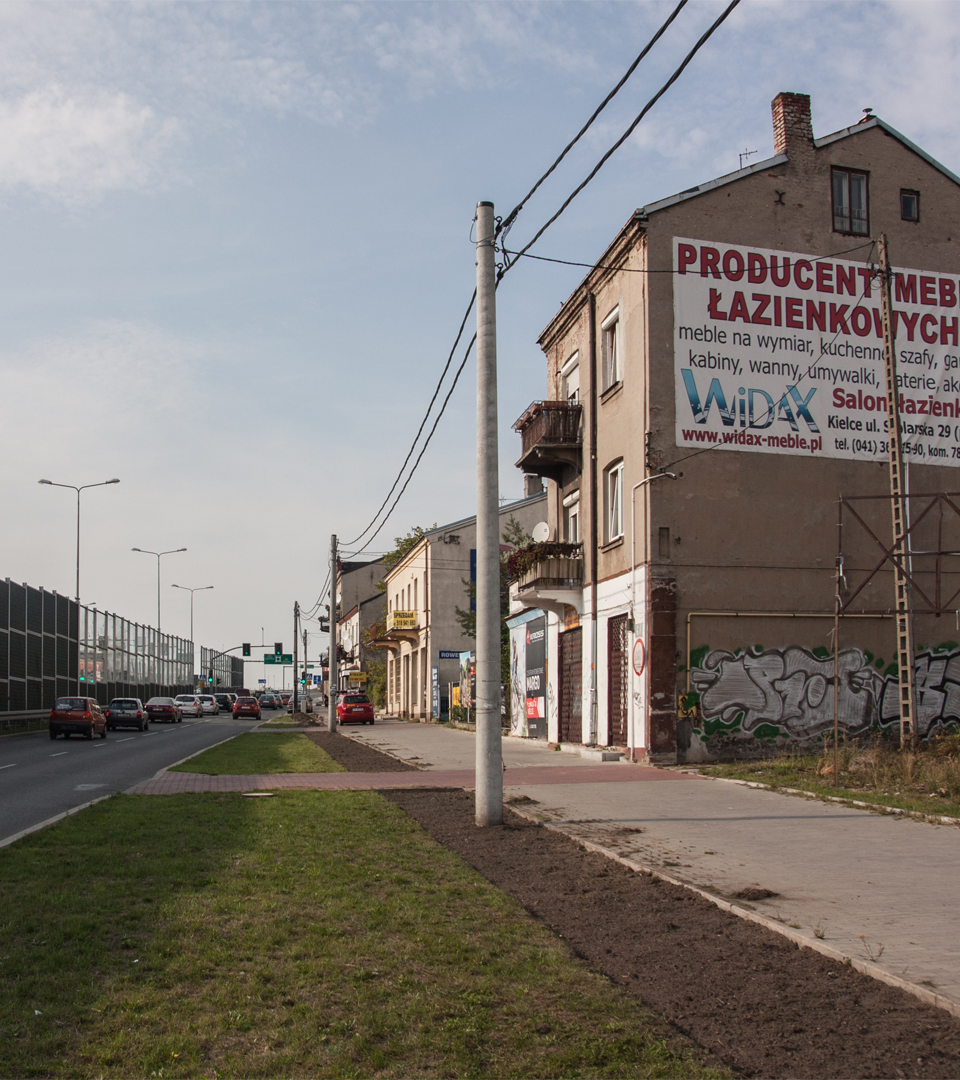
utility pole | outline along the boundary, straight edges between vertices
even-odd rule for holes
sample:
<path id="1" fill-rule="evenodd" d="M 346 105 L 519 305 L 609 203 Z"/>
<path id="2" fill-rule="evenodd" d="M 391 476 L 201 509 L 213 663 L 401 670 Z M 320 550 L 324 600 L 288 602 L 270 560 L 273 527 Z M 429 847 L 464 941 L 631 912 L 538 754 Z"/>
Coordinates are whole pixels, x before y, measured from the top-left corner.
<path id="1" fill-rule="evenodd" d="M 299 626 L 299 605 L 297 600 L 294 604 L 294 613 L 293 636 L 294 643 L 293 664 L 293 713 L 296 714 L 298 710 L 298 674 L 297 670 L 298 664 Z"/>
<path id="2" fill-rule="evenodd" d="M 330 593 L 329 640 L 328 651 L 328 687 L 329 691 L 328 710 L 328 728 L 331 733 L 337 731 L 336 689 L 338 680 L 337 669 L 337 537 L 335 533 L 331 536 Z"/>
<path id="3" fill-rule="evenodd" d="M 503 778 L 500 707 L 501 692 L 500 651 L 501 625 L 500 596 L 496 307 L 495 224 L 493 202 L 481 202 L 477 204 L 476 231 L 477 303 L 477 490 L 476 627 L 476 825 L 481 826 L 501 825 L 503 820 Z"/>
<path id="4" fill-rule="evenodd" d="M 303 706 L 304 712 L 312 711 L 312 707 L 308 708 L 308 706 L 312 701 L 312 694 L 309 693 L 310 682 L 309 669 L 307 661 L 308 632 L 305 627 L 302 632 L 303 650 L 303 670 L 305 678 L 304 687 L 304 701 Z"/>
<path id="5" fill-rule="evenodd" d="M 914 658 L 914 632 L 909 583 L 907 577 L 910 554 L 910 544 L 907 508 L 904 492 L 904 469 L 902 455 L 902 435 L 897 386 L 895 342 L 893 323 L 891 276 L 887 236 L 882 233 L 879 240 L 879 252 L 881 272 L 882 322 L 885 369 L 889 446 L 889 464 L 893 533 L 894 572 L 896 597 L 896 620 L 900 705 L 900 749 L 915 741 L 915 718 L 916 696 Z"/>

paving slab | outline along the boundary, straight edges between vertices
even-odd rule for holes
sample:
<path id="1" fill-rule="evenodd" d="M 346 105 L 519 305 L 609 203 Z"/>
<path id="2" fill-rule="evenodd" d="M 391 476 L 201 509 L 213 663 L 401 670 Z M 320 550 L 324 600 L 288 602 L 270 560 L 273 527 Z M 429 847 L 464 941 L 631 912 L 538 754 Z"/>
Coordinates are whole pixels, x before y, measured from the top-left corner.
<path id="1" fill-rule="evenodd" d="M 681 774 L 623 763 L 598 765 L 556 753 L 540 745 L 504 739 L 505 798 L 522 800 L 522 810 L 582 841 L 596 845 L 640 869 L 651 869 L 766 917 L 814 947 L 832 949 L 940 996 L 960 1011 L 960 940 L 956 915 L 960 886 L 960 829 L 799 798 L 703 777 L 690 784 L 642 782 L 647 771 L 670 777 Z M 411 760 L 442 763 L 446 769 L 473 765 L 474 734 L 436 726 L 390 723 L 343 733 Z M 508 769 L 515 760 L 545 773 L 562 764 L 580 781 L 532 784 Z"/>

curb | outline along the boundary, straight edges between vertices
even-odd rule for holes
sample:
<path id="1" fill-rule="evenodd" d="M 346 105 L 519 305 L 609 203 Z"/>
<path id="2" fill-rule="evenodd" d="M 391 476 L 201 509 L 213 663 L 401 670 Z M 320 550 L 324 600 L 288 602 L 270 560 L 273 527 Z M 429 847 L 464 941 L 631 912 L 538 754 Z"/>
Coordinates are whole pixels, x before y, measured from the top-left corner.
<path id="1" fill-rule="evenodd" d="M 804 790 L 778 786 L 736 778 L 715 776 L 692 770 L 670 770 L 685 775 L 735 784 L 752 788 L 848 806 L 894 816 L 898 816 L 933 824 L 950 825 L 960 825 L 960 818 L 948 817 L 863 801 L 841 796 L 832 796 Z"/>
<path id="2" fill-rule="evenodd" d="M 396 754 L 377 746 L 370 746 L 370 748 L 403 764 L 408 766 L 412 766 L 416 771 L 425 771 L 422 766 L 417 763 L 401 757 Z M 359 744 L 367 746 L 368 744 L 362 740 L 357 739 L 352 736 L 348 735 L 338 726 L 338 733 L 347 738 L 351 738 Z"/>
<path id="3" fill-rule="evenodd" d="M 246 732 L 240 732 L 216 743 L 162 768 L 146 781 L 141 781 L 129 788 L 124 790 L 123 794 L 132 794 L 136 793 L 136 789 L 144 783 L 148 783 L 159 778 L 170 769 L 182 764 L 201 754 L 208 750 L 237 738 L 239 734 L 243 734 Z"/>
<path id="4" fill-rule="evenodd" d="M 907 992 L 924 1003 L 941 1009 L 960 1019 L 960 1003 L 889 972 L 876 964 L 853 957 L 816 939 L 811 939 L 773 919 L 725 900 L 701 888 L 669 875 L 647 864 L 629 860 L 602 846 L 571 834 L 558 825 L 541 821 L 532 814 L 509 806 L 512 812 L 538 826 L 552 830 L 571 839 L 586 850 L 600 854 L 636 872 L 643 873 L 692 892 L 723 910 L 743 919 L 753 922 L 787 938 L 801 947 L 811 949 L 890 986 Z"/>
<path id="5" fill-rule="evenodd" d="M 6 847 L 22 838 L 52 825 L 113 796 L 119 792 L 112 792 L 72 808 L 0 840 L 0 848 Z"/>

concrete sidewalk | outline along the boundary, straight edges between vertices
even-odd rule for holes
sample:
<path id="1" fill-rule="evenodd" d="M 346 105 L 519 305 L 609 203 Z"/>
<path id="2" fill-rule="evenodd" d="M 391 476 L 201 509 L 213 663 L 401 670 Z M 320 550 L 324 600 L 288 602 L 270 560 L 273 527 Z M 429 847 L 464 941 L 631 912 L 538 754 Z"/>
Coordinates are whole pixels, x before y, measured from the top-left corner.
<path id="1" fill-rule="evenodd" d="M 960 827 L 935 825 L 751 788 L 720 780 L 696 778 L 687 783 L 648 783 L 639 778 L 650 771 L 665 777 L 679 775 L 623 763 L 603 766 L 523 740 L 504 739 L 505 797 L 524 800 L 517 808 L 640 869 L 648 869 L 731 902 L 746 913 L 819 950 L 850 958 L 855 965 L 896 984 L 904 980 L 919 995 L 960 1015 L 960 937 L 957 914 L 960 891 Z M 343 728 L 341 733 L 421 766 L 428 771 L 473 769 L 475 735 L 438 726 L 387 721 L 370 728 Z M 522 766 L 542 774 L 559 766 L 558 783 L 529 783 L 524 775 L 509 770 Z M 736 895 L 752 889 L 770 890 L 768 899 L 742 899 Z"/>

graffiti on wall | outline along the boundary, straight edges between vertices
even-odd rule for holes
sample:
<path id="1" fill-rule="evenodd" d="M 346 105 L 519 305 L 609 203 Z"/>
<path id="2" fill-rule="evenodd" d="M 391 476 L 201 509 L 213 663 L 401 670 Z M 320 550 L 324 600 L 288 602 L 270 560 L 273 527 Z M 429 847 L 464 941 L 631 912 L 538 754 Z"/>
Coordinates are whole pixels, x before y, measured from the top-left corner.
<path id="1" fill-rule="evenodd" d="M 734 652 L 703 646 L 691 654 L 691 686 L 695 692 L 685 703 L 697 706 L 693 732 L 702 745 L 755 739 L 769 744 L 813 740 L 834 727 L 834 659 L 829 650 L 791 646 L 781 649 L 764 649 L 760 646 Z M 839 654 L 839 724 L 844 733 L 853 736 L 899 724 L 899 684 L 896 666 L 860 648 L 845 648 Z M 934 648 L 923 648 L 915 658 L 918 701 L 917 732 L 923 738 L 938 728 L 960 723 L 960 644 L 949 642 Z"/>

